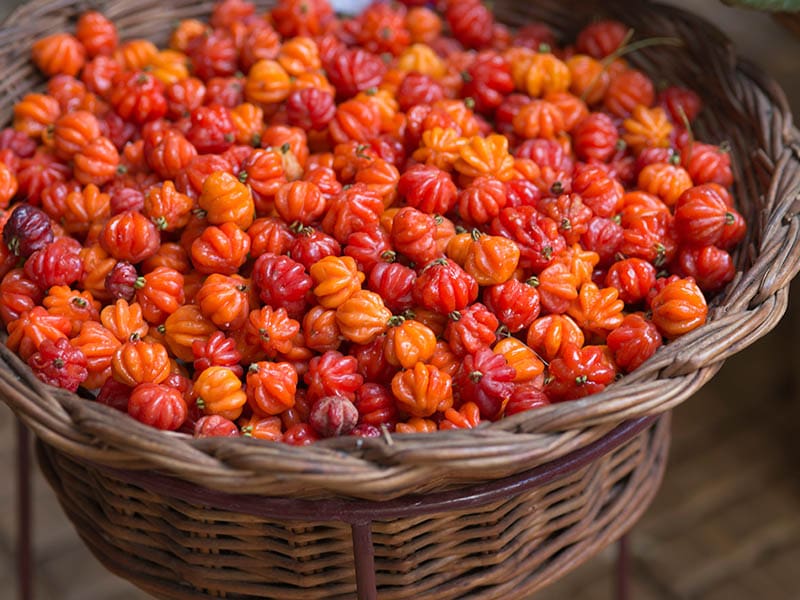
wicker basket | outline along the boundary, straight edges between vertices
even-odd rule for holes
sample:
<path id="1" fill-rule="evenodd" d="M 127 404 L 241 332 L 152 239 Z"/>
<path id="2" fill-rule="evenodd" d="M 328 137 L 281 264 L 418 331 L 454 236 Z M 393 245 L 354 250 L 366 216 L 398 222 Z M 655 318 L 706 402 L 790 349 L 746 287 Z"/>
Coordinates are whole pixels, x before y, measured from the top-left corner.
<path id="1" fill-rule="evenodd" d="M 524 596 L 581 561 L 626 530 L 651 500 L 662 474 L 668 435 L 668 422 L 645 419 L 668 412 L 709 380 L 729 357 L 773 329 L 787 308 L 788 284 L 800 265 L 796 200 L 800 186 L 797 132 L 781 89 L 745 63 L 738 63 L 728 40 L 711 25 L 677 9 L 649 3 L 612 1 L 604 3 L 543 0 L 533 3 L 496 0 L 493 9 L 500 19 L 515 26 L 535 19 L 547 22 L 569 39 L 599 11 L 630 23 L 641 37 L 669 35 L 684 40 L 683 46 L 644 48 L 629 59 L 656 77 L 691 86 L 703 96 L 707 106 L 696 127 L 698 138 L 730 143 L 737 183 L 734 196 L 750 227 L 744 246 L 736 255 L 738 276 L 712 304 L 707 324 L 661 349 L 639 369 L 596 396 L 520 414 L 477 430 L 368 439 L 332 439 L 304 449 L 243 439 L 196 439 L 155 431 L 98 404 L 41 384 L 15 356 L 0 347 L 0 394 L 39 438 L 41 463 L 79 533 L 108 566 L 158 597 L 305 598 L 353 597 L 356 584 L 375 574 L 382 598 Z M 30 2 L 13 13 L 0 32 L 0 99 L 0 124 L 9 122 L 13 102 L 42 83 L 28 59 L 29 40 L 70 26 L 88 2 Z M 143 36 L 163 44 L 175 19 L 208 15 L 211 2 L 116 1 L 103 4 L 102 11 L 117 22 L 123 37 Z M 497 485 L 504 492 L 477 507 L 466 502 L 484 485 Z M 376 562 L 370 574 L 359 561 L 373 554 Z M 419 506 L 428 512 L 391 512 L 390 508 Z"/>

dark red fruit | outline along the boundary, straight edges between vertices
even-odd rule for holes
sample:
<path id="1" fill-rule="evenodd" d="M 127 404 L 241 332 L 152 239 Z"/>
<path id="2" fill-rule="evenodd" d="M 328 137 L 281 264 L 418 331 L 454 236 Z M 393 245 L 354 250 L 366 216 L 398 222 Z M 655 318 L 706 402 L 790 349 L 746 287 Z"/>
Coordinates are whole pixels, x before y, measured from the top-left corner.
<path id="1" fill-rule="evenodd" d="M 127 409 L 131 392 L 133 388 L 122 383 L 118 382 L 110 376 L 101 387 L 96 398 L 97 402 L 115 409 L 121 412 L 127 413 Z"/>
<path id="2" fill-rule="evenodd" d="M 229 109 L 223 106 L 202 106 L 192 111 L 191 118 L 191 126 L 186 134 L 186 139 L 191 142 L 200 154 L 220 154 L 229 148 L 235 142 L 236 127 L 231 118 Z"/>
<path id="3" fill-rule="evenodd" d="M 107 275 L 104 282 L 104 286 L 107 292 L 115 299 L 123 299 L 129 302 L 132 300 L 135 293 L 135 289 L 134 285 L 138 277 L 138 273 L 135 267 L 130 263 L 126 261 L 118 261 Z"/>
<path id="4" fill-rule="evenodd" d="M 210 366 L 220 366 L 228 368 L 240 378 L 243 373 L 243 369 L 240 363 L 241 355 L 237 349 L 235 341 L 231 338 L 226 337 L 222 331 L 216 331 L 207 340 L 197 340 L 192 343 L 193 364 L 195 373 L 200 373 Z"/>
<path id="5" fill-rule="evenodd" d="M 81 278 L 83 271 L 83 264 L 80 256 L 81 244 L 73 238 L 59 238 L 31 255 L 26 261 L 24 267 L 25 272 L 31 280 L 37 283 L 43 290 L 55 285 L 71 285 Z"/>
<path id="6" fill-rule="evenodd" d="M 234 422 L 220 415 L 207 415 L 200 418 L 195 424 L 193 434 L 194 438 L 221 437 L 240 437 L 240 431 Z"/>
<path id="7" fill-rule="evenodd" d="M 353 403 L 348 399 L 337 395 L 320 397 L 314 404 L 309 415 L 309 423 L 314 430 L 323 437 L 333 437 L 348 434 L 357 424 L 359 415 L 358 411 Z"/>
<path id="8" fill-rule="evenodd" d="M 289 315 L 295 317 L 302 314 L 306 306 L 306 296 L 313 285 L 313 281 L 306 271 L 302 264 L 288 257 L 265 253 L 257 259 L 253 268 L 252 279 L 261 300 L 274 309 L 285 308 Z"/>
<path id="9" fill-rule="evenodd" d="M 505 408 L 504 415 L 508 416 L 544 406 L 551 404 L 545 392 L 540 388 L 533 384 L 519 384 L 515 386 L 511 396 Z"/>
<path id="10" fill-rule="evenodd" d="M 28 364 L 32 369 L 37 378 L 45 383 L 71 391 L 75 392 L 79 386 L 88 376 L 87 363 L 87 358 L 81 350 L 70 345 L 68 339 L 64 337 L 53 342 L 47 338 L 41 343 L 37 352 L 28 358 Z"/>
<path id="11" fill-rule="evenodd" d="M 482 418 L 495 419 L 501 415 L 506 404 L 512 395 L 514 388 L 513 380 L 516 375 L 515 369 L 509 365 L 503 355 L 494 353 L 488 348 L 483 348 L 473 355 L 466 355 L 455 379 L 463 402 L 474 402 L 478 405 Z"/>
<path id="12" fill-rule="evenodd" d="M 326 91 L 314 88 L 303 88 L 292 92 L 286 100 L 286 113 L 289 124 L 308 130 L 323 130 L 333 118 L 336 112 L 336 106 L 333 96 Z"/>
<path id="13" fill-rule="evenodd" d="M 42 249 L 53 240 L 53 233 L 50 219 L 45 212 L 29 204 L 18 204 L 3 228 L 3 242 L 14 255 L 26 258 L 38 250 Z"/>
<path id="14" fill-rule="evenodd" d="M 626 316 L 620 325 L 607 336 L 606 342 L 614 357 L 615 362 L 622 371 L 627 373 L 636 369 L 656 351 L 663 343 L 662 337 L 654 323 L 644 318 L 641 314 L 634 313 Z"/>

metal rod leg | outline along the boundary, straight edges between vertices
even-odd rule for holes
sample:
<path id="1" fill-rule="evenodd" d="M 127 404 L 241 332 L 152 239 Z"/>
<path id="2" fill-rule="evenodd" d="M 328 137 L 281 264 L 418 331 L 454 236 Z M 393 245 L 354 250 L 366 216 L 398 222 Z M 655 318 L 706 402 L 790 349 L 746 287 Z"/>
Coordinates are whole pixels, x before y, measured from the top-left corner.
<path id="1" fill-rule="evenodd" d="M 628 600 L 630 596 L 630 559 L 628 541 L 628 535 L 623 535 L 618 542 L 618 550 L 616 570 L 616 600 Z"/>
<path id="2" fill-rule="evenodd" d="M 377 586 L 374 561 L 374 547 L 372 539 L 371 521 L 351 524 L 358 600 L 377 600 Z"/>
<path id="3" fill-rule="evenodd" d="M 18 591 L 20 600 L 32 600 L 33 596 L 32 584 L 31 543 L 31 476 L 30 453 L 30 435 L 28 430 L 22 422 L 17 419 L 17 514 L 18 518 L 17 541 L 17 549 Z"/>

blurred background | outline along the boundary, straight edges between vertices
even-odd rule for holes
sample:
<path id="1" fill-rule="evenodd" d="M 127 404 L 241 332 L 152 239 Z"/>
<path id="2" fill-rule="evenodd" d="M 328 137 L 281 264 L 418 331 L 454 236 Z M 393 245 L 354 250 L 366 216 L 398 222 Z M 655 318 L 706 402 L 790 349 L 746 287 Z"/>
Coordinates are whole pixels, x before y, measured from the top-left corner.
<path id="1" fill-rule="evenodd" d="M 791 287 L 789 311 L 775 330 L 757 343 L 729 360 L 717 376 L 689 401 L 676 410 L 673 422 L 674 440 L 666 477 L 654 504 L 629 536 L 632 559 L 632 600 L 794 600 L 800 598 L 800 444 L 800 394 L 797 389 L 800 361 L 796 340 L 800 330 L 800 284 Z M 34 486 L 36 600 L 145 600 L 149 597 L 106 571 L 86 550 L 38 473 Z M 716 0 L 673 0 L 669 2 L 701 15 L 727 33 L 735 41 L 739 54 L 755 62 L 783 86 L 795 114 L 800 114 L 800 39 L 768 14 L 727 6 Z M 14 419 L 9 410 L 0 403 L 0 577 L 0 598 L 16 597 L 14 548 L 15 506 L 14 465 Z M 602 600 L 613 597 L 615 550 L 613 546 L 536 596 L 536 600 Z M 19 3 L 13 0 L 0 0 L 0 20 Z"/>

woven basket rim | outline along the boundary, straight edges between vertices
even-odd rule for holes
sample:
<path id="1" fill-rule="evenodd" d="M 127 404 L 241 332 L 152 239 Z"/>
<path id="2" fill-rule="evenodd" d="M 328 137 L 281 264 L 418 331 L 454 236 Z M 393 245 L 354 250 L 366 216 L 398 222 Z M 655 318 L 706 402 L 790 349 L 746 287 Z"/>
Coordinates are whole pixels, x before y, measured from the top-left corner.
<path id="1" fill-rule="evenodd" d="M 725 359 L 757 340 L 777 325 L 787 307 L 788 285 L 800 267 L 796 197 L 800 184 L 800 138 L 781 87 L 748 62 L 736 58 L 732 42 L 706 20 L 673 6 L 649 3 L 645 9 L 650 18 L 679 24 L 683 31 L 703 31 L 705 39 L 692 42 L 705 45 L 713 75 L 721 78 L 744 108 L 763 121 L 767 138 L 752 160 L 772 168 L 765 190 L 765 210 L 759 231 L 763 239 L 738 251 L 753 260 L 710 308 L 708 324 L 663 347 L 640 368 L 596 395 L 515 415 L 473 430 L 363 438 L 334 438 L 302 448 L 247 439 L 215 438 L 194 440 L 188 435 L 155 431 L 106 407 L 40 383 L 20 360 L 4 347 L 0 348 L 0 391 L 18 415 L 46 442 L 79 457 L 116 468 L 157 469 L 206 487 L 269 495 L 294 494 L 327 494 L 380 499 L 395 497 L 413 491 L 503 476 L 559 457 L 598 438 L 625 420 L 662 413 L 679 405 L 718 371 Z M 49 12 L 74 14 L 88 6 L 82 2 L 34 0 L 13 12 L 6 21 L 12 36 L 32 36 L 30 18 Z M 640 5 L 613 0 L 604 7 L 604 13 L 624 19 L 624 11 Z M 512 19 L 529 8 L 500 0 L 495 8 Z"/>

